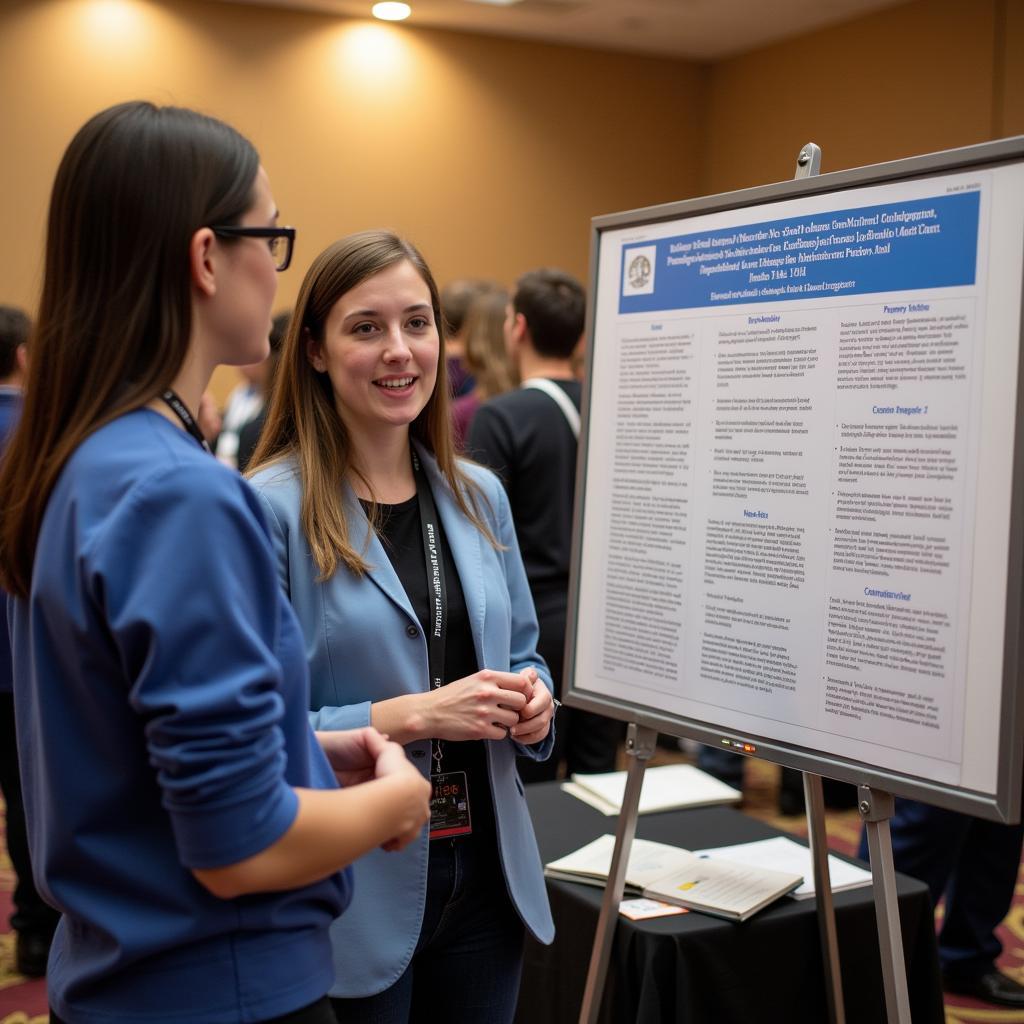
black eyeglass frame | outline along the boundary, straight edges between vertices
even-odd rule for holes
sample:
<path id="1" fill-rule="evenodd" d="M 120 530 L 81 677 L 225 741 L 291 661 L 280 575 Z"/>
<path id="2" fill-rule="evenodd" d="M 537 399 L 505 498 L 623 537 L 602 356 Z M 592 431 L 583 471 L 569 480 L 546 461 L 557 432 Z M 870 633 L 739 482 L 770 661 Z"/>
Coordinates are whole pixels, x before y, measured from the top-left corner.
<path id="1" fill-rule="evenodd" d="M 286 238 L 287 246 L 285 257 L 276 268 L 277 272 L 282 272 L 290 266 L 292 258 L 296 233 L 296 229 L 290 226 L 266 227 L 227 225 L 229 226 L 210 226 L 210 230 L 218 237 L 231 238 L 243 237 L 266 238 Z"/>

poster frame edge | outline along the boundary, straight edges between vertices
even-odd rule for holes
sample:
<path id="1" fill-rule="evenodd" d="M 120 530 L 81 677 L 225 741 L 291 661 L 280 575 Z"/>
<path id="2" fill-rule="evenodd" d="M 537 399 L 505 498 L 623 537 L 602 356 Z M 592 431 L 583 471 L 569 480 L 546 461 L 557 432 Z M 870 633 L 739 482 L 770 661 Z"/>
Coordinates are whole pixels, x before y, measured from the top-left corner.
<path id="1" fill-rule="evenodd" d="M 684 718 L 578 689 L 575 684 L 575 642 L 578 635 L 580 559 L 585 510 L 582 498 L 588 470 L 593 362 L 587 361 L 581 400 L 581 449 L 577 458 L 563 687 L 564 701 L 571 707 L 646 726 L 664 733 L 719 747 L 726 734 L 755 746 L 757 755 L 787 767 L 915 799 L 1005 823 L 1021 821 L 1022 772 L 1024 765 L 1024 702 L 1021 698 L 1021 613 L 1024 608 L 1024 410 L 1024 360 L 1018 359 L 1017 414 L 1014 444 L 1007 579 L 1006 627 L 1004 632 L 1002 697 L 996 793 L 988 794 L 868 765 L 848 758 L 830 758 L 826 753 L 756 736 L 714 729 Z M 1024 161 L 1024 134 L 983 143 L 797 179 L 597 216 L 591 219 L 587 301 L 584 334 L 589 352 L 593 350 L 601 236 L 604 231 L 633 225 L 640 227 L 665 221 L 861 187 L 1015 161 Z M 1020 353 L 1024 354 L 1024 312 L 1022 308 Z"/>

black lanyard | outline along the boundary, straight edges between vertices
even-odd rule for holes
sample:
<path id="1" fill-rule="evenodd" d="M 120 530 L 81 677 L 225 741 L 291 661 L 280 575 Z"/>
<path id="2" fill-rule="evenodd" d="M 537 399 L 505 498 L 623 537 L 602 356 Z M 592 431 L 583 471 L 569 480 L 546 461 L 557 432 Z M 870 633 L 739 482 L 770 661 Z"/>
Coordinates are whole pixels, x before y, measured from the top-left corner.
<path id="1" fill-rule="evenodd" d="M 186 430 L 200 445 L 205 451 L 210 452 L 209 446 L 188 408 L 182 400 L 172 389 L 168 388 L 161 394 L 161 398 L 177 416 Z"/>
<path id="2" fill-rule="evenodd" d="M 447 595 L 438 515 L 428 479 L 416 452 L 412 449 L 412 461 L 417 492 L 425 568 L 428 587 L 429 627 L 427 632 L 428 666 L 431 687 L 435 689 L 444 684 L 445 652 L 447 621 Z M 440 770 L 442 753 L 440 741 L 435 741 L 433 754 L 436 770 Z"/>
<path id="3" fill-rule="evenodd" d="M 429 599 L 429 614 L 427 638 L 430 681 L 432 688 L 439 688 L 443 683 L 447 618 L 447 596 L 438 515 L 432 493 L 425 472 L 415 451 L 412 451 L 412 459 L 417 491 L 422 540 Z"/>

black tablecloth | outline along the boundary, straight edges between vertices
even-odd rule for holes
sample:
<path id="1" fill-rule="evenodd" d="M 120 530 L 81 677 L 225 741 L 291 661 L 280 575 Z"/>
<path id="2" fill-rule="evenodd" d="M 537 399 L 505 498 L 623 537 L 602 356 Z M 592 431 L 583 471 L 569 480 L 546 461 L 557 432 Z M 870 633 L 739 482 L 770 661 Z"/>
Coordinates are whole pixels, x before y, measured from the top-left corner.
<path id="1" fill-rule="evenodd" d="M 828 1021 L 815 900 L 782 899 L 744 923 L 735 923 L 696 913 L 638 922 L 619 917 L 602 1009 L 602 1021 L 617 1024 L 824 1024 Z M 573 1024 L 578 1017 L 603 891 L 595 887 L 549 880 L 547 885 L 558 935 L 550 948 L 528 941 L 516 1024 Z M 847 1024 L 884 1024 L 886 1019 L 872 889 L 866 887 L 834 895 Z M 898 891 L 913 1024 L 942 1024 L 944 1018 L 931 902 L 924 884 L 898 875 Z M 636 835 L 693 850 L 769 838 L 783 833 L 729 808 L 716 807 L 647 815 L 640 818 Z M 543 862 L 564 856 L 605 832 L 614 833 L 616 822 L 560 791 L 556 782 L 526 788 Z"/>

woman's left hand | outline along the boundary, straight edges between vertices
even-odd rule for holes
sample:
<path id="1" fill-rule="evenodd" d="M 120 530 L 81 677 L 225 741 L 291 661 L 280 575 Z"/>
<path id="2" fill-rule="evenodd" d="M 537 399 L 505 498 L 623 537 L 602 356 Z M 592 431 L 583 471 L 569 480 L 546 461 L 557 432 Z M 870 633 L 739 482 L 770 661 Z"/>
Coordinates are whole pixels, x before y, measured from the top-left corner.
<path id="1" fill-rule="evenodd" d="M 374 728 L 370 726 L 351 730 L 317 731 L 315 735 L 328 760 L 338 782 L 343 786 L 352 786 L 374 779 L 377 760 L 386 744 L 387 738 Z"/>
<path id="2" fill-rule="evenodd" d="M 533 685 L 533 692 L 525 707 L 521 710 L 519 723 L 511 728 L 509 734 L 511 738 L 524 745 L 531 745 L 541 741 L 547 736 L 554 713 L 554 704 L 551 692 L 533 668 L 526 668 L 519 673 Z"/>

